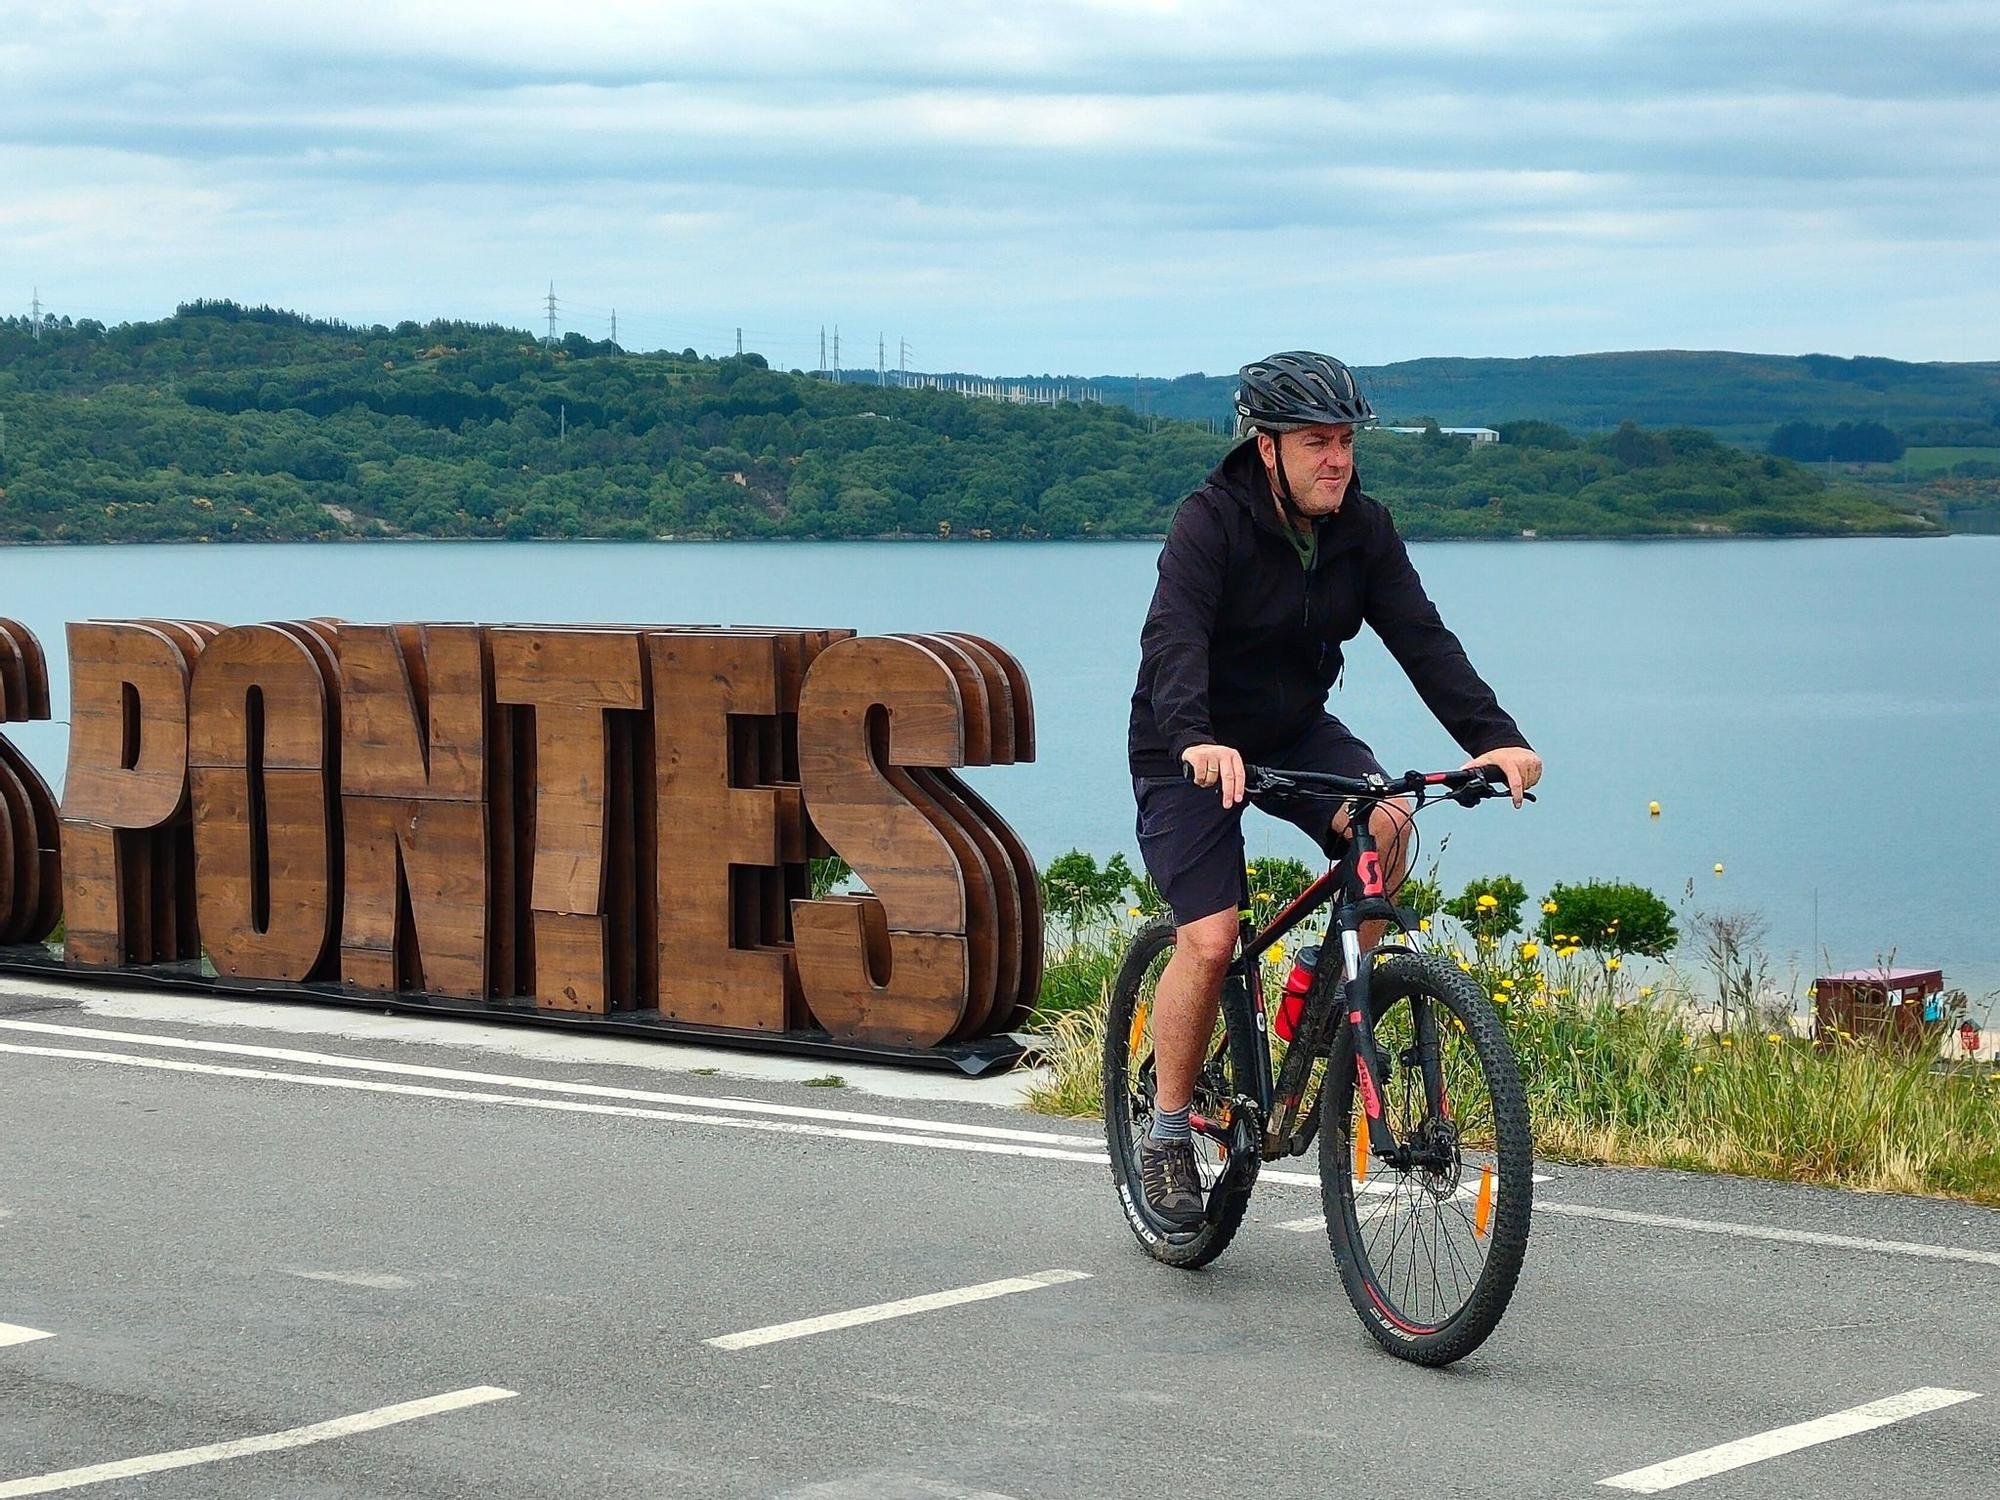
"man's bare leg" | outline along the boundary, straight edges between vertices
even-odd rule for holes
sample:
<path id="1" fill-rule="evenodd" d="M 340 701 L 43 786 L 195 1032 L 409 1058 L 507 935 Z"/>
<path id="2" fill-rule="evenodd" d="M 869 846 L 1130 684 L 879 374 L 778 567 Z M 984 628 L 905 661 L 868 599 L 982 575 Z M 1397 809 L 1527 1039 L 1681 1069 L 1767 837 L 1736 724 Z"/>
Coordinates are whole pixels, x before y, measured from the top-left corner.
<path id="1" fill-rule="evenodd" d="M 1235 949 L 1239 914 L 1232 908 L 1178 927 L 1172 956 L 1157 985 L 1154 1002 L 1153 1027 L 1156 1072 L 1155 1108 L 1171 1113 L 1188 1106 L 1216 1023 L 1223 980 Z"/>

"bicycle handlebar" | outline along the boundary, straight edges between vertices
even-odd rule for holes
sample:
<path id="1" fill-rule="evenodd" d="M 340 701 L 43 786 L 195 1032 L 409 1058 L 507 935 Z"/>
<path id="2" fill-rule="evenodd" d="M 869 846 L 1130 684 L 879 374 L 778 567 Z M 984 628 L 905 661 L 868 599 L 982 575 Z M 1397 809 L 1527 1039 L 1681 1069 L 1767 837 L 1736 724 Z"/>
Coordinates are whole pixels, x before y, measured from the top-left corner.
<path id="1" fill-rule="evenodd" d="M 1422 795 L 1435 789 L 1467 806 L 1486 798 L 1506 795 L 1506 776 L 1497 766 L 1483 765 L 1460 770 L 1433 772 L 1408 771 L 1399 777 L 1354 778 L 1325 773 L 1245 765 L 1245 793 L 1290 791 L 1329 797 L 1353 797 L 1378 800 L 1406 794 Z M 1194 767 L 1183 764 L 1184 778 L 1194 780 Z M 1532 792 L 1523 792 L 1526 801 L 1536 800 Z"/>

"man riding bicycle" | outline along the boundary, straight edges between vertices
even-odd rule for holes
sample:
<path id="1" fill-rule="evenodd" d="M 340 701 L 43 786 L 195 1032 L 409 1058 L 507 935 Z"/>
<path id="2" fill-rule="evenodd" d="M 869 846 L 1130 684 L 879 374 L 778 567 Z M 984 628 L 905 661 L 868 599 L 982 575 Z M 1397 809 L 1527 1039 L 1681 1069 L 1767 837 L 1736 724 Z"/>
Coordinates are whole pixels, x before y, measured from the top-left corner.
<path id="1" fill-rule="evenodd" d="M 1172 958 L 1160 978 L 1154 1002 L 1155 1110 L 1138 1156 L 1147 1207 L 1170 1227 L 1195 1228 L 1205 1212 L 1188 1117 L 1194 1085 L 1216 1022 L 1223 980 L 1236 944 L 1242 880 L 1245 761 L 1353 777 L 1383 773 L 1371 749 L 1324 709 L 1343 664 L 1342 647 L 1366 622 L 1383 640 L 1434 715 L 1476 763 L 1503 770 L 1515 807 L 1541 776 L 1542 764 L 1428 599 L 1385 506 L 1362 491 L 1354 463 L 1355 429 L 1377 419 L 1348 366 L 1320 353 L 1281 353 L 1242 368 L 1235 400 L 1240 442 L 1178 509 L 1159 560 L 1159 580 L 1145 621 L 1128 738 L 1141 855 L 1177 924 Z M 1345 837 L 1345 811 L 1329 818 L 1324 803 L 1286 803 L 1259 796 L 1257 806 L 1298 826 L 1333 858 Z M 1390 892 L 1406 873 L 1407 800 L 1388 800 L 1371 817 Z M 1364 948 L 1382 935 L 1379 921 L 1362 932 Z"/>

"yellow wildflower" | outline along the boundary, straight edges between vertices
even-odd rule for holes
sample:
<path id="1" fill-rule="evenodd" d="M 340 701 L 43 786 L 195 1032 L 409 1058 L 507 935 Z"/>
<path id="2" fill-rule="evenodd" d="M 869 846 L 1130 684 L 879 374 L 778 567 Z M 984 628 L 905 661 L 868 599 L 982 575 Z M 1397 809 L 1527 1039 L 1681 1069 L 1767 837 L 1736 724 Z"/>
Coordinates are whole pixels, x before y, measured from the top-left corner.
<path id="1" fill-rule="evenodd" d="M 1535 1008 L 1547 1008 L 1548 1002 L 1545 996 L 1537 995 L 1532 998 L 1532 1003 Z"/>
<path id="2" fill-rule="evenodd" d="M 1421 918 L 1419 925 L 1419 932 L 1428 932 L 1431 928 L 1431 922 L 1429 918 Z"/>
<path id="3" fill-rule="evenodd" d="M 1640 999 L 1646 999 L 1651 997 L 1654 992 L 1654 987 L 1650 985 L 1644 985 L 1639 988 L 1638 995 Z"/>
<path id="4" fill-rule="evenodd" d="M 1555 914 L 1559 909 L 1557 903 L 1552 900 L 1547 900 L 1542 905 L 1542 911 L 1546 914 Z"/>
<path id="5" fill-rule="evenodd" d="M 1697 1076 L 1706 1071 L 1706 1064 L 1696 1064 L 1693 1069 L 1693 1074 Z"/>
<path id="6" fill-rule="evenodd" d="M 1499 982 L 1501 988 L 1505 989 L 1509 989 L 1513 988 L 1515 981 L 1510 978 L 1502 978 Z"/>
<path id="7" fill-rule="evenodd" d="M 1733 1039 L 1729 1037 L 1725 1036 L 1721 1038 L 1720 1044 L 1724 1047 L 1733 1047 Z"/>
<path id="8" fill-rule="evenodd" d="M 1621 960 L 1615 956 L 1605 959 L 1605 967 L 1608 972 L 1618 970 L 1621 966 Z"/>
<path id="9" fill-rule="evenodd" d="M 1782 1040 L 1778 1033 L 1772 1032 L 1767 1034 L 1767 1040 L 1774 1044 L 1778 1043 Z"/>
<path id="10" fill-rule="evenodd" d="M 1538 944 L 1532 941 L 1521 944 L 1519 951 L 1520 955 L 1524 960 L 1534 960 L 1538 955 L 1540 950 Z"/>
<path id="11" fill-rule="evenodd" d="M 1471 965 L 1462 959 L 1458 960 L 1458 967 L 1464 972 L 1471 973 Z"/>
<path id="12" fill-rule="evenodd" d="M 1499 903 L 1495 897 L 1489 894 L 1482 894 L 1477 899 L 1477 907 L 1482 910 L 1493 910 L 1497 908 Z"/>
<path id="13" fill-rule="evenodd" d="M 1141 915 L 1141 907 L 1133 906 L 1128 908 L 1128 916 L 1136 917 Z"/>
<path id="14" fill-rule="evenodd" d="M 1274 898 L 1271 892 L 1265 891 L 1260 891 L 1255 894 L 1254 900 L 1258 902 L 1271 902 Z"/>
<path id="15" fill-rule="evenodd" d="M 1568 958 L 1575 956 L 1580 950 L 1577 945 L 1572 944 L 1560 950 L 1559 951 L 1558 957 Z"/>
<path id="16" fill-rule="evenodd" d="M 1271 962 L 1282 963 L 1285 957 L 1285 949 L 1283 943 L 1273 944 L 1270 950 Z"/>
<path id="17" fill-rule="evenodd" d="M 1258 867 L 1254 864 L 1246 865 L 1246 873 L 1254 877 L 1258 872 Z"/>

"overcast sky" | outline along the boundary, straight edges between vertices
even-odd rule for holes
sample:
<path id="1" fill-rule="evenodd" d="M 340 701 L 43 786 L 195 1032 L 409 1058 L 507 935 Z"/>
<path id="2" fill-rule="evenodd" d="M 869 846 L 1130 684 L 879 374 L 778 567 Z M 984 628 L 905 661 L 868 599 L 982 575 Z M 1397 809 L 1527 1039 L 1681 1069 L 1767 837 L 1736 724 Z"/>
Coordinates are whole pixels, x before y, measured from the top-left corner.
<path id="1" fill-rule="evenodd" d="M 1225 370 L 1274 347 L 1316 346 L 1365 364 L 1433 354 L 1513 355 L 1666 347 L 2000 359 L 2000 4 L 1513 0 L 1507 4 L 963 3 L 448 3 L 0 2 L 0 303 L 112 320 L 159 316 L 190 296 L 233 297 L 370 322 L 452 315 L 543 327 L 541 298 L 555 281 L 562 328 L 604 336 L 614 306 L 625 344 L 725 350 L 736 329 L 785 367 L 815 363 L 820 325 L 840 325 L 844 365 L 874 367 L 877 333 L 912 346 L 911 368 L 1163 374 Z"/>

